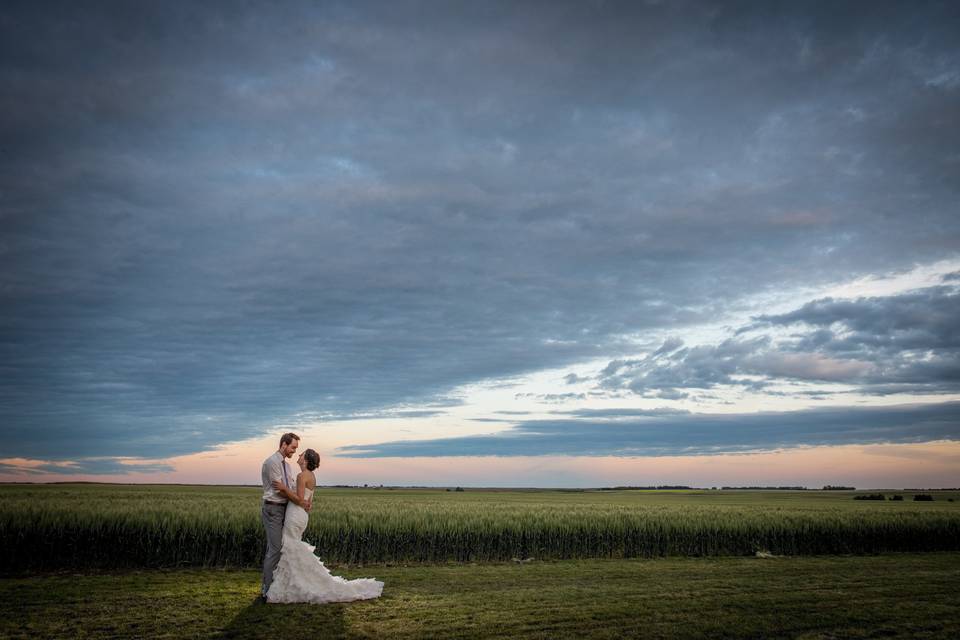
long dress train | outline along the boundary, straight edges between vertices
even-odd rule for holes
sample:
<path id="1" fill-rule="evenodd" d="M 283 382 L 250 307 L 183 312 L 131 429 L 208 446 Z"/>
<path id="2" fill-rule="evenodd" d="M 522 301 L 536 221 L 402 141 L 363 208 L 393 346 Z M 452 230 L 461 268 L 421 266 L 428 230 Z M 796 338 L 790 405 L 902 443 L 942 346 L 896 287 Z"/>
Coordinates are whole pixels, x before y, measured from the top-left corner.
<path id="1" fill-rule="evenodd" d="M 351 580 L 332 575 L 321 560 L 313 554 L 315 547 L 301 540 L 309 516 L 305 510 L 291 501 L 287 504 L 283 529 L 281 556 L 273 575 L 273 581 L 267 593 L 267 601 L 273 603 L 318 603 L 343 602 L 380 597 L 384 583 L 370 578 Z M 306 488 L 305 499 L 309 500 L 314 492 Z"/>

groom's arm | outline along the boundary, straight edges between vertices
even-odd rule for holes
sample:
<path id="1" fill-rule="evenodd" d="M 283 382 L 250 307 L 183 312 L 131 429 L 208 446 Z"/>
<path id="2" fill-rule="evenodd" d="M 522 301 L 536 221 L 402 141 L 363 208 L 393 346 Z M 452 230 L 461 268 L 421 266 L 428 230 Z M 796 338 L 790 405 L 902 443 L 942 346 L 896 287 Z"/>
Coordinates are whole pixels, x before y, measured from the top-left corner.
<path id="1" fill-rule="evenodd" d="M 279 481 L 282 483 L 283 474 L 280 465 L 284 464 L 283 460 L 279 461 L 272 459 L 267 461 L 266 466 L 266 473 L 268 477 L 268 483 L 271 487 L 274 481 Z M 275 486 L 274 489 L 276 491 Z"/>
<path id="2" fill-rule="evenodd" d="M 305 499 L 306 482 L 303 474 L 299 474 L 297 478 L 297 490 L 293 491 L 278 480 L 273 483 L 274 488 L 285 495 L 287 499 L 302 507 L 305 511 L 309 512 L 312 506 L 312 502 Z"/>

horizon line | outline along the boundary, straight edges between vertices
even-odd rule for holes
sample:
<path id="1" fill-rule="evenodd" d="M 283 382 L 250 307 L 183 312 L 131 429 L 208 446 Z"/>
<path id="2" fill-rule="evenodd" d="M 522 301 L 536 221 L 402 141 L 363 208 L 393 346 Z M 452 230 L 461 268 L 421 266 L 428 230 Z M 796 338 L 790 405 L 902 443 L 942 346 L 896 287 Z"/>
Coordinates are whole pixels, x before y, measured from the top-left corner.
<path id="1" fill-rule="evenodd" d="M 492 486 L 450 485 L 357 485 L 334 484 L 330 485 L 317 485 L 317 489 L 365 489 L 369 490 L 392 489 L 450 489 L 498 491 L 668 491 L 799 491 L 839 493 L 846 491 L 960 491 L 960 487 L 855 487 L 826 485 L 822 487 L 797 486 L 718 486 L 702 487 L 679 485 L 651 485 L 635 486 L 627 485 L 582 487 Z M 106 481 L 61 481 L 48 482 L 26 481 L 0 481 L 0 485 L 95 485 L 118 486 L 161 486 L 262 488 L 260 484 L 208 483 L 112 482 Z"/>

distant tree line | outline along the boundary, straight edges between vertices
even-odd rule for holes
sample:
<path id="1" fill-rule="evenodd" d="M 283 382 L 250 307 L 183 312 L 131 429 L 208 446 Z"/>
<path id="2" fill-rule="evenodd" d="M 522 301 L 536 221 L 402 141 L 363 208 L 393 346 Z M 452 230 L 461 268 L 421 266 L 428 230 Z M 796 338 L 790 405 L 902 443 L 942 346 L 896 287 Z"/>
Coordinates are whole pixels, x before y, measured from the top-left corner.
<path id="1" fill-rule="evenodd" d="M 802 486 L 723 486 L 722 490 L 789 490 L 793 491 L 802 490 L 807 490 L 807 488 Z"/>
<path id="2" fill-rule="evenodd" d="M 862 494 L 853 497 L 854 500 L 877 500 L 881 501 L 885 500 L 898 501 L 903 501 L 903 496 L 899 494 L 891 495 L 888 499 L 884 493 L 880 493 Z M 917 494 L 913 496 L 913 501 L 934 501 L 934 497 L 929 494 Z M 948 501 L 954 501 L 951 497 Z"/>
<path id="3" fill-rule="evenodd" d="M 600 489 L 605 491 L 616 490 L 692 490 L 700 488 L 683 485 L 659 485 L 655 486 L 627 486 L 605 487 Z"/>

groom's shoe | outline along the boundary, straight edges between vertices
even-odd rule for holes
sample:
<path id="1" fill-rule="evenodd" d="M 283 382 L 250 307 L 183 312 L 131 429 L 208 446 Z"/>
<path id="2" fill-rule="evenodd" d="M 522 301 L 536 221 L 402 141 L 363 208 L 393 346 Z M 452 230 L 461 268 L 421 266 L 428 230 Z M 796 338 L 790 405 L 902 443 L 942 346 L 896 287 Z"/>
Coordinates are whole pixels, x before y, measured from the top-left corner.
<path id="1" fill-rule="evenodd" d="M 253 604 L 256 605 L 262 605 L 267 603 L 267 601 L 266 597 L 262 594 L 255 599 Z"/>

